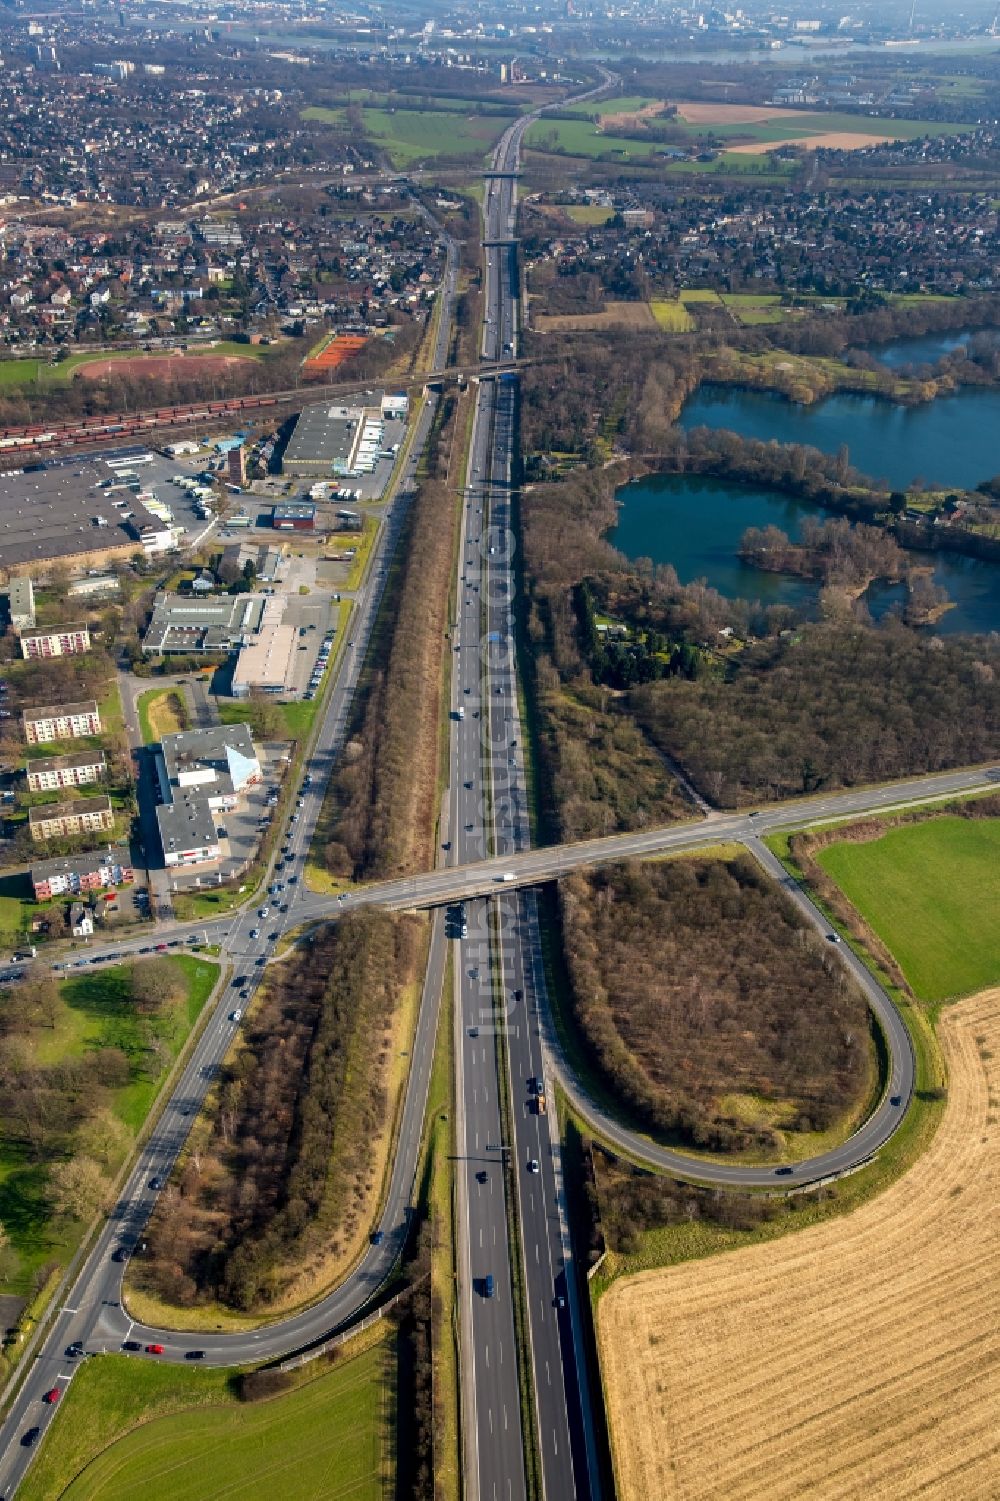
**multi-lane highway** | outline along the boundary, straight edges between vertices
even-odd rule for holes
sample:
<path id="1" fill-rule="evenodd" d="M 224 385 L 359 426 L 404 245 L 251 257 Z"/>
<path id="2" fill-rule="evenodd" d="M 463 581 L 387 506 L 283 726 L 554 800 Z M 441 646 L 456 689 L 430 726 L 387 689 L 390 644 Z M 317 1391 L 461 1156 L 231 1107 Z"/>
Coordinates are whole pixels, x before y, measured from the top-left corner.
<path id="1" fill-rule="evenodd" d="M 356 1315 L 384 1279 L 402 1245 L 427 1091 L 446 948 L 443 923 L 436 922 L 394 1163 L 380 1224 L 386 1235 L 333 1295 L 293 1318 L 254 1333 L 187 1335 L 135 1326 L 120 1303 L 123 1263 L 114 1257 L 140 1240 L 161 1181 L 167 1177 L 237 1025 L 228 1014 L 249 1000 L 283 932 L 372 901 L 394 909 L 465 902 L 449 919 L 457 948 L 458 1202 L 462 1233 L 466 1483 L 473 1496 L 526 1495 L 522 1395 L 516 1351 L 511 1258 L 517 1259 L 526 1313 L 531 1400 L 527 1410 L 547 1498 L 596 1495 L 585 1385 L 578 1375 L 579 1334 L 557 1133 L 549 1112 L 539 1108 L 555 1069 L 604 1135 L 662 1167 L 715 1183 L 774 1185 L 773 1168 L 730 1168 L 663 1151 L 602 1114 L 572 1079 L 551 1031 L 532 886 L 581 866 L 740 841 L 752 849 L 819 926 L 823 921 L 761 844 L 763 833 L 996 787 L 997 771 L 979 768 L 773 805 L 757 813 L 710 816 L 688 823 L 553 848 L 530 849 L 517 701 L 512 616 L 514 533 L 509 509 L 516 385 L 498 373 L 480 382 L 464 508 L 455 648 L 447 862 L 432 872 L 368 887 L 336 899 L 307 891 L 302 870 L 344 729 L 391 556 L 414 484 L 414 466 L 434 415 L 433 396 L 425 406 L 356 609 L 289 826 L 272 897 L 235 916 L 207 924 L 161 924 L 158 942 L 210 941 L 222 945 L 237 981 L 222 994 L 110 1218 L 42 1345 L 0 1432 L 0 1495 L 11 1495 L 34 1451 L 19 1442 L 26 1429 L 50 1420 L 41 1393 L 70 1381 L 78 1363 L 64 1352 L 78 1339 L 89 1352 L 138 1345 L 137 1357 L 234 1364 L 280 1355 L 315 1342 Z M 525 119 L 504 133 L 485 195 L 486 291 L 483 356 L 493 363 L 517 353 L 517 253 L 508 245 L 516 209 L 514 170 Z M 837 951 L 863 984 L 889 1038 L 893 1078 L 879 1109 L 849 1143 L 782 1178 L 783 1187 L 843 1170 L 879 1149 L 900 1119 L 913 1084 L 909 1041 L 894 1008 L 843 944 Z M 147 937 L 89 951 L 87 962 L 100 962 L 152 948 Z M 450 320 L 445 307 L 434 364 L 443 365 Z M 454 291 L 455 261 L 450 251 L 445 296 Z M 165 1347 L 159 1357 L 144 1354 L 148 1343 Z"/>
<path id="2" fill-rule="evenodd" d="M 460 1072 L 459 1233 L 466 1284 L 463 1297 L 464 1415 L 467 1493 L 474 1497 L 524 1495 L 526 1457 L 539 1464 L 541 1493 L 552 1499 L 596 1495 L 596 1468 L 588 1460 L 590 1422 L 557 1131 L 547 1111 L 538 1015 L 545 1002 L 536 948 L 526 934 L 530 899 L 492 885 L 492 901 L 470 901 L 459 910 L 459 1027 L 456 1034 Z M 511 509 L 517 394 L 516 376 L 498 371 L 493 380 L 480 379 L 471 447 L 460 560 L 453 686 L 453 751 L 450 816 L 456 859 L 509 855 L 529 847 L 529 830 L 516 685 L 513 625 L 514 531 Z M 516 176 L 524 120 L 516 122 L 499 141 L 484 191 L 484 315 L 481 353 L 484 361 L 510 359 L 517 351 L 520 298 L 515 228 Z M 520 1370 L 513 1344 L 520 1338 Z M 510 1411 L 521 1397 L 516 1422 Z"/>

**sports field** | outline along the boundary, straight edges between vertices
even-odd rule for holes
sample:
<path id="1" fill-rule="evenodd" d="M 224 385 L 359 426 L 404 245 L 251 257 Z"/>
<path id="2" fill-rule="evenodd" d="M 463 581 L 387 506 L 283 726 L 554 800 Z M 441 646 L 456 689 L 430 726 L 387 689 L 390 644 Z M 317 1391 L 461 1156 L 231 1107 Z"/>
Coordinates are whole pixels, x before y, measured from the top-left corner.
<path id="1" fill-rule="evenodd" d="M 924 1001 L 939 1001 L 1000 982 L 1000 820 L 944 816 L 892 829 L 873 842 L 832 844 L 818 853 L 819 862 L 895 956 L 915 994 Z"/>
<path id="2" fill-rule="evenodd" d="M 945 1014 L 939 1033 L 948 1067 L 948 1104 L 928 1151 L 904 1177 L 855 1212 L 785 1238 L 617 1281 L 597 1304 L 598 1337 L 620 1501 L 877 1501 L 916 1496 L 935 1501 L 997 1496 L 1000 1395 L 1000 1260 L 996 1253 L 1000 1199 L 1000 1153 L 993 1101 L 1000 1089 L 1000 990 L 958 1003 Z"/>
<path id="3" fill-rule="evenodd" d="M 206 376 L 221 373 L 239 362 L 264 360 L 281 345 L 265 347 L 242 345 L 227 340 L 183 351 L 177 350 L 156 354 L 138 353 L 134 350 L 115 350 L 99 352 L 77 352 L 56 363 L 38 359 L 0 359 L 0 389 L 26 386 L 59 387 L 78 374 L 84 379 L 101 379 L 110 375 L 164 377 L 193 374 Z"/>
<path id="4" fill-rule="evenodd" d="M 250 1404 L 234 1402 L 227 1373 L 159 1367 L 150 1375 L 150 1363 L 117 1356 L 90 1363 L 77 1374 L 49 1437 L 19 1494 L 26 1501 L 53 1501 L 64 1496 L 72 1501 L 207 1501 L 231 1501 L 278 1497 L 285 1501 L 380 1501 L 392 1493 L 391 1411 L 395 1364 L 393 1343 L 385 1340 L 286 1395 Z M 131 1401 L 125 1386 L 135 1387 Z"/>

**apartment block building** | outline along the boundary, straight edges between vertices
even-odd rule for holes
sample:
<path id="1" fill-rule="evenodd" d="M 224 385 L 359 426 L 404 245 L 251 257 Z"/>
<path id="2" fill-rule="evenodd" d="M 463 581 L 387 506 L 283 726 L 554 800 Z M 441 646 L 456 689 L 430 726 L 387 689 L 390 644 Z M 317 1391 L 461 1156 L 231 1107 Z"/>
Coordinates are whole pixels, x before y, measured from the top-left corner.
<path id="1" fill-rule="evenodd" d="M 25 769 L 28 789 L 33 792 L 57 790 L 64 787 L 87 785 L 100 781 L 106 772 L 106 759 L 103 751 L 86 751 L 71 755 L 39 758 L 28 763 Z"/>
<path id="2" fill-rule="evenodd" d="M 71 625 L 58 628 L 29 630 L 21 633 L 20 642 L 22 656 L 26 659 L 45 659 L 83 653 L 90 650 L 91 642 L 89 628 L 85 625 Z"/>
<path id="3" fill-rule="evenodd" d="M 70 837 L 92 832 L 110 832 L 114 825 L 114 815 L 110 800 L 107 796 L 76 799 L 69 802 L 42 805 L 30 808 L 28 816 L 29 830 L 33 840 L 42 841 L 59 837 Z"/>
<path id="4" fill-rule="evenodd" d="M 62 895 L 76 895 L 128 884 L 134 880 L 134 872 L 126 853 L 109 848 L 73 856 L 52 858 L 33 865 L 30 873 L 35 899 L 40 902 Z"/>
<path id="5" fill-rule="evenodd" d="M 22 721 L 26 741 L 32 745 L 99 734 L 101 730 L 101 720 L 97 702 L 92 700 L 67 705 L 42 707 L 24 711 Z"/>

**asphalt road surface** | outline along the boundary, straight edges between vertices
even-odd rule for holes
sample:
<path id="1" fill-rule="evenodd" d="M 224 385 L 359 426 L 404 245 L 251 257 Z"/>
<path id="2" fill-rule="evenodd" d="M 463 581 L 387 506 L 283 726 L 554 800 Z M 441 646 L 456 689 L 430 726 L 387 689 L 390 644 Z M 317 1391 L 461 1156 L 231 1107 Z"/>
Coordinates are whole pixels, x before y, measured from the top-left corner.
<path id="1" fill-rule="evenodd" d="M 760 843 L 764 833 L 996 787 L 1000 771 L 978 768 L 772 805 L 754 814 L 713 815 L 695 822 L 551 848 L 528 850 L 510 624 L 510 531 L 500 527 L 509 473 L 509 420 L 500 379 L 482 383 L 491 393 L 474 440 L 474 474 L 466 514 L 466 549 L 459 646 L 462 720 L 456 720 L 451 816 L 451 864 L 406 880 L 376 884 L 338 900 L 306 890 L 301 869 L 337 754 L 395 542 L 413 489 L 416 460 L 433 418 L 433 397 L 425 408 L 357 606 L 274 881 L 281 888 L 251 911 L 209 923 L 161 924 L 154 935 L 92 948 L 80 963 L 99 963 L 188 942 L 220 942 L 241 982 L 222 994 L 101 1236 L 36 1356 L 0 1432 L 0 1495 L 11 1495 L 34 1451 L 20 1442 L 28 1427 L 45 1428 L 55 1410 L 40 1402 L 46 1389 L 68 1384 L 80 1362 L 64 1353 L 75 1339 L 92 1352 L 136 1344 L 135 1358 L 238 1364 L 291 1352 L 316 1342 L 355 1317 L 382 1282 L 397 1255 L 405 1230 L 431 1062 L 445 948 L 442 925 L 437 922 L 384 1218 L 385 1239 L 332 1296 L 295 1317 L 254 1333 L 186 1335 L 135 1326 L 120 1305 L 123 1264 L 114 1254 L 139 1243 L 161 1181 L 166 1178 L 236 1029 L 229 1014 L 248 1003 L 282 932 L 371 901 L 395 908 L 467 902 L 460 982 L 464 1155 L 483 1150 L 483 1166 L 466 1161 L 464 1187 L 472 1276 L 494 1276 L 493 1297 L 474 1294 L 476 1440 L 480 1495 L 522 1495 L 524 1488 L 516 1378 L 504 1195 L 509 1184 L 516 1191 L 529 1320 L 535 1412 L 547 1496 L 586 1495 L 590 1479 L 583 1394 L 571 1379 L 576 1350 L 557 1142 L 526 1083 L 563 1067 L 550 1035 L 532 894 L 518 891 L 583 866 L 740 840 L 787 885 L 787 878 Z M 888 1030 L 894 1082 L 878 1110 L 850 1142 L 778 1179 L 785 1186 L 845 1170 L 879 1149 L 900 1120 L 912 1087 L 912 1060 L 907 1036 L 892 1007 L 843 944 L 838 946 Z M 734 1168 L 666 1153 L 602 1117 L 601 1129 L 628 1150 L 706 1183 L 775 1186 L 774 1168 Z M 490 347 L 494 357 L 516 341 L 516 273 L 507 249 L 495 251 L 489 284 L 507 290 L 495 305 Z M 500 1162 L 496 1004 L 506 1033 L 513 1138 L 506 1168 Z M 513 223 L 513 181 L 494 178 L 490 193 L 500 222 Z M 475 488 L 488 488 L 496 510 L 477 534 Z M 482 974 L 490 949 L 491 922 L 499 928 L 499 961 Z M 516 162 L 516 139 L 507 134 L 501 166 Z M 791 890 L 814 922 L 822 921 L 795 887 Z M 146 1354 L 146 1344 L 163 1344 L 163 1355 Z M 476 692 L 488 705 L 486 716 L 474 706 Z M 484 1444 L 491 1423 L 500 1438 Z"/>
<path id="2" fill-rule="evenodd" d="M 138 1359 L 185 1360 L 224 1365 L 259 1361 L 310 1345 L 355 1317 L 378 1289 L 396 1262 L 405 1236 L 431 1066 L 443 977 L 444 943 L 440 925 L 435 925 L 396 1152 L 381 1225 L 385 1237 L 331 1296 L 303 1314 L 264 1330 L 234 1337 L 176 1333 L 137 1326 L 122 1305 L 122 1281 L 128 1256 L 141 1247 L 144 1228 L 239 1024 L 232 1013 L 245 1010 L 289 925 L 297 923 L 303 865 L 315 828 L 329 777 L 343 744 L 350 708 L 384 587 L 390 559 L 415 488 L 415 469 L 436 413 L 433 393 L 425 404 L 398 479 L 352 617 L 309 762 L 267 898 L 225 920 L 187 926 L 182 937 L 170 929 L 71 961 L 81 966 L 203 942 L 219 943 L 233 964 L 233 978 L 216 1000 L 213 1012 L 73 1289 L 36 1355 L 27 1376 L 0 1429 L 0 1496 L 12 1495 L 59 1407 L 41 1402 L 44 1391 L 70 1383 L 80 1361 L 64 1353 L 78 1340 L 89 1355 L 126 1348 Z M 457 264 L 454 243 L 448 242 L 438 356 L 447 348 Z M 24 1434 L 36 1425 L 41 1431 L 33 1447 L 24 1445 Z M 163 1346 L 162 1354 L 147 1353 L 150 1345 Z"/>

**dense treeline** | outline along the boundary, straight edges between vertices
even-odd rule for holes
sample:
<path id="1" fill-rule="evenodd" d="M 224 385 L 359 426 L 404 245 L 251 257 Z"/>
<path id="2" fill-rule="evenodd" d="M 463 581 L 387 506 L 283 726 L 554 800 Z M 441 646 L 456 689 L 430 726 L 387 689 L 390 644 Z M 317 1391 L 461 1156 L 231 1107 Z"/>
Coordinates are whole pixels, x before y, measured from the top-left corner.
<path id="1" fill-rule="evenodd" d="M 387 1087 L 392 1031 L 401 994 L 417 972 L 420 943 L 418 922 L 366 908 L 327 928 L 275 971 L 240 1046 L 224 1068 L 205 1120 L 193 1139 L 177 1185 L 168 1187 L 149 1226 L 149 1256 L 135 1267 L 140 1283 L 170 1303 L 188 1306 L 215 1300 L 245 1311 L 277 1303 L 301 1275 L 357 1241 L 378 1190 L 372 1170 L 372 1143 L 386 1127 L 389 1102 Z"/>
<path id="2" fill-rule="evenodd" d="M 398 548 L 401 579 L 387 591 L 382 620 L 371 651 L 372 664 L 359 720 L 353 725 L 341 766 L 331 782 L 319 832 L 326 868 L 336 875 L 358 879 L 408 873 L 433 864 L 431 847 L 435 820 L 442 676 L 456 528 L 456 493 L 442 477 L 424 481 L 411 507 Z M 432 449 L 439 471 L 447 470 L 451 422 Z"/>
<path id="3" fill-rule="evenodd" d="M 431 1234 L 429 1221 L 425 1220 L 419 1230 L 413 1255 L 406 1265 L 406 1275 L 414 1284 L 409 1295 L 396 1304 L 389 1316 L 398 1328 L 397 1451 L 401 1461 L 397 1466 L 396 1501 L 424 1501 L 434 1495 L 434 1420 L 433 1397 L 432 1318 L 440 1316 L 440 1310 L 433 1310 L 430 1273 L 431 1255 Z"/>
<path id="4" fill-rule="evenodd" d="M 740 556 L 761 569 L 813 577 L 850 588 L 875 578 L 898 579 L 907 572 L 907 555 L 884 530 L 862 524 L 853 527 L 844 519 L 823 520 L 809 516 L 803 518 L 798 542 L 793 543 L 785 532 L 773 525 L 745 530 L 740 545 Z"/>
<path id="5" fill-rule="evenodd" d="M 135 1134 L 122 1107 L 123 1092 L 133 1085 L 141 1092 L 161 1076 L 187 1028 L 188 989 L 182 969 L 171 959 L 140 959 L 129 966 L 84 974 L 61 983 L 47 966 L 33 965 L 26 980 L 9 987 L 0 985 L 0 1120 L 6 1168 L 0 1191 L 0 1280 L 8 1283 L 18 1270 L 20 1249 L 35 1253 L 41 1245 L 59 1252 L 59 1231 L 108 1207 L 114 1176 L 132 1145 Z M 66 1037 L 79 1035 L 81 1013 L 102 1040 L 73 1056 L 66 1056 Z"/>
<path id="6" fill-rule="evenodd" d="M 670 422 L 697 377 L 697 348 L 671 349 L 637 338 L 607 338 L 606 358 L 587 340 L 577 341 L 575 363 L 557 341 L 558 363 L 525 369 L 523 415 L 529 477 L 521 499 L 529 679 L 534 685 L 541 769 L 552 826 L 565 837 L 632 827 L 671 815 L 676 805 L 666 767 L 681 766 L 708 800 L 729 805 L 972 762 L 996 755 L 1000 729 L 996 675 L 1000 651 L 994 640 L 938 638 L 910 632 L 891 619 L 875 629 L 856 595 L 866 573 L 894 578 L 904 568 L 909 591 L 903 615 L 915 624 L 933 617 L 941 606 L 940 592 L 885 531 L 819 520 L 806 526 L 801 549 L 786 548 L 797 569 L 821 578 L 820 623 L 805 625 L 790 607 L 725 598 L 704 584 L 681 585 L 673 568 L 625 558 L 603 539 L 616 520 L 615 490 L 637 467 L 629 453 L 643 452 L 642 466 L 768 484 L 869 521 L 879 514 L 898 518 L 907 498 L 852 470 L 846 449 L 830 455 L 802 445 L 769 444 L 706 428 L 685 433 Z M 540 449 L 577 453 L 584 463 L 566 473 Z M 594 621 L 601 614 L 617 626 L 600 638 Z M 933 529 L 935 540 L 959 531 L 951 526 Z M 971 533 L 962 534 L 971 552 L 980 545 Z M 727 648 L 729 634 L 745 648 Z"/>
<path id="7" fill-rule="evenodd" d="M 601 1079 L 647 1126 L 687 1145 L 725 1152 L 780 1145 L 773 1126 L 741 1111 L 739 1096 L 770 1101 L 784 1131 L 822 1131 L 863 1104 L 871 1078 L 871 1043 L 867 1005 L 858 987 L 792 905 L 747 855 L 728 860 L 680 860 L 658 864 L 632 863 L 566 878 L 559 886 L 564 951 L 571 985 L 573 1016 Z"/>
<path id="8" fill-rule="evenodd" d="M 536 706 L 535 722 L 545 834 L 566 840 L 622 831 L 683 813 L 686 805 L 665 762 L 620 709 L 613 691 L 598 682 L 587 661 L 587 636 L 582 631 L 570 578 L 590 575 L 619 557 L 598 535 L 615 519 L 610 488 L 604 475 L 581 472 L 562 484 L 532 487 L 523 497 L 521 511 L 530 601 L 526 626 L 527 649 L 522 663 Z"/>
<path id="9" fill-rule="evenodd" d="M 732 1230 L 750 1231 L 759 1225 L 778 1220 L 818 1198 L 833 1197 L 834 1189 L 819 1190 L 817 1194 L 793 1198 L 704 1188 L 639 1168 L 584 1137 L 579 1143 L 583 1166 L 582 1176 L 591 1261 L 595 1260 L 600 1248 L 626 1256 L 640 1250 L 642 1233 L 672 1225 L 686 1225 L 697 1222 Z"/>
<path id="10" fill-rule="evenodd" d="M 749 645 L 721 675 L 639 687 L 629 704 L 655 743 L 682 764 L 705 796 L 715 803 L 730 806 L 973 764 L 994 756 L 1000 743 L 1000 638 L 924 638 L 891 621 L 878 630 L 845 621 L 806 624 L 795 635 Z"/>

